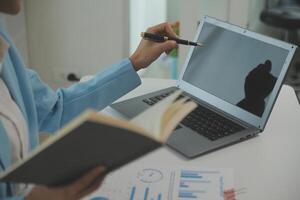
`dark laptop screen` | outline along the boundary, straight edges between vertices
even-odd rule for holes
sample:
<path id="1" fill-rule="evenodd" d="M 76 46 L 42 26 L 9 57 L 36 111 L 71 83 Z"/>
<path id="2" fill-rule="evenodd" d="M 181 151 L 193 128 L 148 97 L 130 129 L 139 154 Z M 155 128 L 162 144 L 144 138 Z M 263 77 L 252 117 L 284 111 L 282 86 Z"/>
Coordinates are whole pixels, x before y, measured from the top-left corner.
<path id="1" fill-rule="evenodd" d="M 213 95 L 239 107 L 259 117 L 261 117 L 267 104 L 268 98 L 272 91 L 289 52 L 286 50 L 240 34 L 221 28 L 209 23 L 204 23 L 198 42 L 203 43 L 205 47 L 196 47 L 193 52 L 187 68 L 183 76 L 183 80 Z"/>

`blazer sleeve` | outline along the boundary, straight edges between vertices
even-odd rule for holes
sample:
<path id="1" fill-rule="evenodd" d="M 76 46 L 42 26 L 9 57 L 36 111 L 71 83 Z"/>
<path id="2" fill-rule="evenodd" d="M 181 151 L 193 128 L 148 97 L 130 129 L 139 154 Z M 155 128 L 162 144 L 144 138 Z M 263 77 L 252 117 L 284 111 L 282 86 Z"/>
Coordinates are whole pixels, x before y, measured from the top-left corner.
<path id="1" fill-rule="evenodd" d="M 100 110 L 104 108 L 128 92 L 140 85 L 141 81 L 138 75 L 134 69 L 129 59 L 125 59 L 120 62 L 97 74 L 91 80 L 75 84 L 68 88 L 61 88 L 56 91 L 53 90 L 40 80 L 39 76 L 33 71 L 28 69 L 29 77 L 31 82 L 38 118 L 38 122 L 40 131 L 53 132 L 57 130 L 76 116 L 86 109 L 89 108 Z"/>

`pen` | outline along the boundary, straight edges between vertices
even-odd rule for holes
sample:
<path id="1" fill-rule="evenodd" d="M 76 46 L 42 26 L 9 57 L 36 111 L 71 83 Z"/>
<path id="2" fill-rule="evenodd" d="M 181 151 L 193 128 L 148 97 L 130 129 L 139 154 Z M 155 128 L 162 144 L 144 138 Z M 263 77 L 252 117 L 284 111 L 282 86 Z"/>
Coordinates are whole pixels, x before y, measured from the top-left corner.
<path id="1" fill-rule="evenodd" d="M 164 42 L 168 40 L 172 40 L 177 42 L 177 44 L 188 45 L 194 46 L 203 47 L 203 44 L 199 43 L 193 42 L 186 40 L 181 39 L 173 37 L 160 35 L 156 34 L 154 34 L 146 32 L 142 32 L 141 35 L 142 38 L 156 42 Z"/>

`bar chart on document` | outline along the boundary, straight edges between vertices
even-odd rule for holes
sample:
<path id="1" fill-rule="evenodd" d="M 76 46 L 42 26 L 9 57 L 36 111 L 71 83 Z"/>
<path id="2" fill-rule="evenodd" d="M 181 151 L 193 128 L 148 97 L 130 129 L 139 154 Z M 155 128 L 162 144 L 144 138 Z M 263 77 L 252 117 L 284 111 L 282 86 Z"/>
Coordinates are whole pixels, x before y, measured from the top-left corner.
<path id="1" fill-rule="evenodd" d="M 223 169 L 213 170 L 203 169 L 199 170 L 195 169 L 172 169 L 165 167 L 148 167 L 150 168 L 127 169 L 118 171 L 113 173 L 106 178 L 99 190 L 89 196 L 84 200 L 213 200 L 223 200 L 223 191 L 233 187 L 233 172 L 229 169 Z"/>

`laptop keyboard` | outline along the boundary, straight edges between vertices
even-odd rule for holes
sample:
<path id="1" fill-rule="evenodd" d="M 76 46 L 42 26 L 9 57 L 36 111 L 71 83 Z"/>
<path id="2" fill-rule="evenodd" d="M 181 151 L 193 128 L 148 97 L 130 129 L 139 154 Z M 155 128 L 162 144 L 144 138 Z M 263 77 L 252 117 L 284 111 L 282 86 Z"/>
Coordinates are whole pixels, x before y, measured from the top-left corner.
<path id="1" fill-rule="evenodd" d="M 186 126 L 190 128 L 200 134 L 204 136 L 212 141 L 231 135 L 245 129 L 243 127 L 212 111 L 200 105 L 198 105 L 198 107 L 185 118 L 181 123 Z"/>
<path id="2" fill-rule="evenodd" d="M 240 131 L 244 130 L 245 128 L 222 116 L 201 105 L 198 104 L 198 107 L 193 111 L 185 118 L 181 121 L 181 125 L 182 124 L 198 133 L 199 134 L 207 138 L 212 141 L 231 135 Z M 171 94 L 173 91 L 166 93 L 142 100 L 149 105 L 153 105 L 164 98 Z M 176 129 L 181 127 L 179 125 Z"/>
<path id="3" fill-rule="evenodd" d="M 144 99 L 143 102 L 147 103 L 149 105 L 153 105 L 159 101 L 163 99 L 173 93 L 175 91 L 171 91 L 163 94 L 161 94 L 157 96 L 152 97 L 148 99 Z"/>

